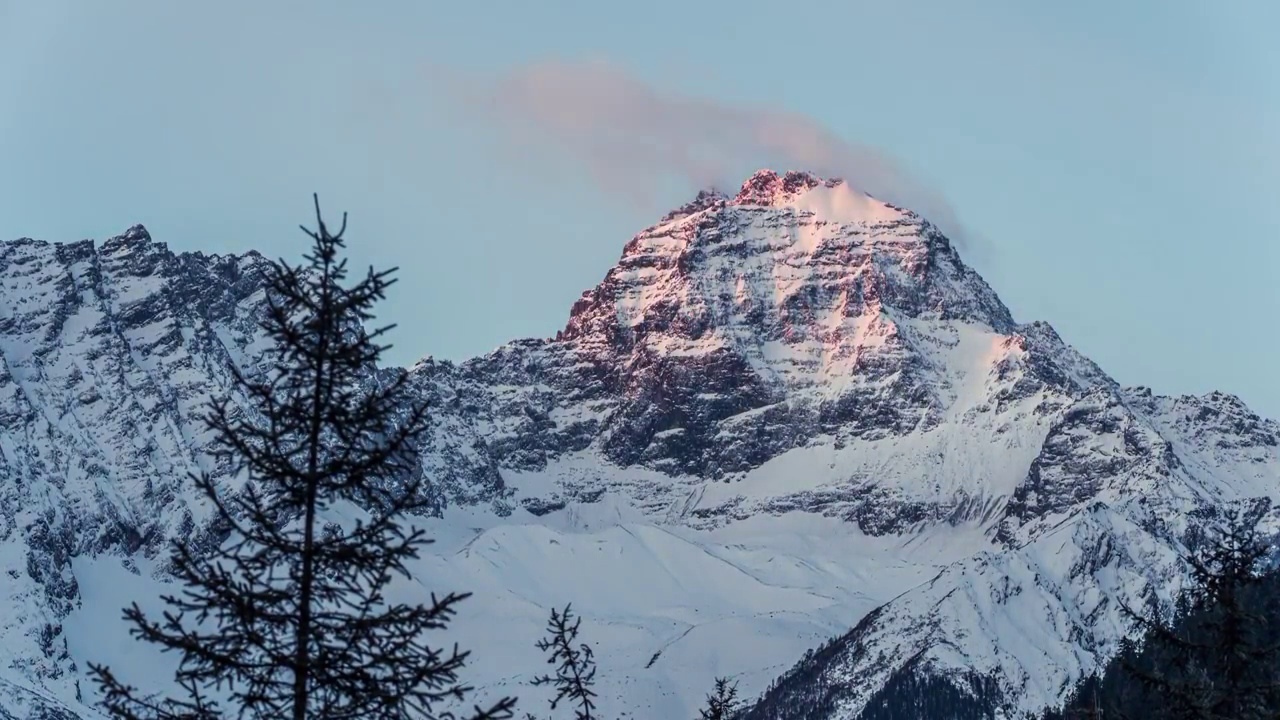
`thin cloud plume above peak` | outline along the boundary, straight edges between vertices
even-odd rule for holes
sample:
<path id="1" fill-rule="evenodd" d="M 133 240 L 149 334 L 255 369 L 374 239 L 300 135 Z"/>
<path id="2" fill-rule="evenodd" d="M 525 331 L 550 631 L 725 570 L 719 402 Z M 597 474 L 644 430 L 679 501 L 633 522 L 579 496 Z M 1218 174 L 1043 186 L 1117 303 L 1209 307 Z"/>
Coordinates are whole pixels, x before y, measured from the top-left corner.
<path id="1" fill-rule="evenodd" d="M 695 188 L 735 189 L 749 171 L 765 166 L 780 170 L 806 170 L 828 177 L 841 177 L 864 192 L 923 214 L 959 242 L 962 232 L 954 212 L 942 196 L 915 179 L 895 161 L 874 148 L 846 141 L 810 117 L 797 113 L 731 105 L 656 88 L 618 66 L 603 60 L 578 61 L 544 60 L 495 77 L 464 76 L 455 70 L 436 70 L 453 101 L 471 118 L 479 118 L 498 129 L 519 147 L 533 146 L 553 148 L 582 166 L 605 191 L 642 206 L 651 205 L 655 189 L 674 179 Z"/>

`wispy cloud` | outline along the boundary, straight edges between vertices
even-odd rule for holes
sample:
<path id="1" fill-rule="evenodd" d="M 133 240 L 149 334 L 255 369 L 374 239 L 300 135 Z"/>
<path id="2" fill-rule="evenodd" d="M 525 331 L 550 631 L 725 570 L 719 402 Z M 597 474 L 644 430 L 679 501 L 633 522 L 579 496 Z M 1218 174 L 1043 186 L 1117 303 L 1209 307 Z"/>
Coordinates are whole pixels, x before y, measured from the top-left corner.
<path id="1" fill-rule="evenodd" d="M 866 193 L 920 212 L 955 237 L 961 230 L 950 205 L 881 151 L 843 139 L 812 118 L 798 113 L 729 105 L 709 99 L 660 90 L 606 61 L 547 61 L 525 66 L 496 77 L 482 77 L 437 69 L 436 76 L 463 110 L 503 131 L 518 149 L 532 144 L 553 149 L 582 164 L 604 190 L 646 203 L 656 188 L 674 178 L 695 187 L 736 188 L 746 170 L 766 166 L 779 170 L 796 169 L 843 178 Z"/>

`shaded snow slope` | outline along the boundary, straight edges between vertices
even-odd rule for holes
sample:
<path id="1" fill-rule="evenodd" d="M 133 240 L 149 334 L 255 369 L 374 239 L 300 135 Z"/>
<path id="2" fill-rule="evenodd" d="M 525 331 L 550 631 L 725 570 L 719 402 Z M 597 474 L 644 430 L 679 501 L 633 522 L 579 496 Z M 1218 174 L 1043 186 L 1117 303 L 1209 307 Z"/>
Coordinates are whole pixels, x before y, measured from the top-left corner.
<path id="1" fill-rule="evenodd" d="M 717 674 L 741 677 L 743 691 L 759 692 L 806 649 L 843 630 L 895 594 L 936 574 L 944 565 L 988 544 L 981 534 L 962 529 L 942 531 L 916 540 L 867 537 L 846 523 L 797 514 L 755 518 L 711 533 L 651 524 L 619 507 L 607 496 L 594 504 L 576 505 L 545 516 L 501 519 L 488 512 L 460 511 L 424 524 L 438 541 L 414 568 L 416 582 L 396 588 L 398 593 L 413 596 L 459 589 L 472 591 L 452 629 L 436 638 L 442 645 L 457 641 L 473 653 L 464 677 L 485 696 L 518 695 L 528 710 L 544 707 L 544 694 L 526 683 L 546 666 L 535 646 L 551 608 L 570 603 L 583 616 L 582 637 L 596 648 L 600 662 L 601 709 L 610 717 L 654 718 L 691 717 Z M 140 594 L 153 598 L 161 593 L 161 585 L 142 586 L 115 558 L 76 561 L 84 603 L 67 621 L 72 656 L 79 662 L 113 660 L 126 678 L 147 687 L 172 661 L 129 640 L 117 607 Z"/>

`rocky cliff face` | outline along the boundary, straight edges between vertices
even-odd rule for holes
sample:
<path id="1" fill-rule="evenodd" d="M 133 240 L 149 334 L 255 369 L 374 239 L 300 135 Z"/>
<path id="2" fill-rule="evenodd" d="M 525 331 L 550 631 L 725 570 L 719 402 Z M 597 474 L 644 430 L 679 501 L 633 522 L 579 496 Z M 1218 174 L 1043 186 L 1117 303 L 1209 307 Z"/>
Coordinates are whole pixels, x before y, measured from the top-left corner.
<path id="1" fill-rule="evenodd" d="M 0 628 L 20 688 L 24 679 L 65 688 L 78 674 L 67 655 L 61 621 L 78 602 L 77 582 L 70 564 L 73 557 L 98 553 L 153 553 L 163 539 L 191 529 L 198 520 L 182 496 L 186 474 L 208 464 L 201 454 L 209 442 L 199 421 L 200 403 L 228 386 L 228 369 L 233 362 L 251 363 L 253 318 L 263 298 L 260 287 L 261 257 L 175 256 L 138 226 L 98 247 L 88 241 L 66 245 L 20 240 L 0 245 L 0 539 L 7 575 L 0 598 L 6 620 Z"/>
<path id="2" fill-rule="evenodd" d="M 752 717 L 854 718 L 891 704 L 893 689 L 936 680 L 974 696 L 973 674 L 984 677 L 982 701 L 1011 713 L 1050 704 L 1112 652 L 1126 631 L 1115 602 L 1178 587 L 1182 518 L 1238 499 L 1280 491 L 1280 429 L 1228 396 L 1168 398 L 1119 386 L 1043 323 L 1021 324 L 928 220 L 811 174 L 759 172 L 735 196 L 706 192 L 627 242 L 618 264 L 574 305 L 565 328 L 553 339 L 516 341 L 463 364 L 425 359 L 410 369 L 414 388 L 433 402 L 432 427 L 418 453 L 440 514 L 470 507 L 516 522 L 531 523 L 611 495 L 657 524 L 707 531 L 763 516 L 808 513 L 844 521 L 871 537 L 909 539 L 936 527 L 973 528 L 986 538 L 979 549 L 865 617 L 854 630 L 793 668 Z M 255 325 L 263 305 L 264 258 L 174 254 L 139 227 L 99 245 L 14 241 L 0 245 L 0 540 L 7 580 L 0 598 L 0 640 L 10 660 L 0 675 L 0 703 L 19 717 L 71 711 L 81 670 L 68 652 L 63 621 L 79 604 L 75 558 L 111 555 L 138 560 L 154 555 L 167 539 L 198 529 L 207 511 L 189 495 L 187 473 L 211 467 L 200 412 L 208 397 L 231 392 L 230 368 L 256 371 L 263 347 Z"/>

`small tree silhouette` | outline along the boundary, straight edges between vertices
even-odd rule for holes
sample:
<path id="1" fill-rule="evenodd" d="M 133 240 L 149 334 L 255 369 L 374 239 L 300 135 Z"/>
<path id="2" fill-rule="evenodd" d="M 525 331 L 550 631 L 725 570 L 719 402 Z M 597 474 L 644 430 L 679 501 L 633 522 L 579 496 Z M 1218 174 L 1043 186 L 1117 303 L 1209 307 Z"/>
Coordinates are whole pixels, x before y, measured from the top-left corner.
<path id="1" fill-rule="evenodd" d="M 739 708 L 736 682 L 731 683 L 728 678 L 716 678 L 714 691 L 707 696 L 706 706 L 700 710 L 700 720 L 731 720 Z"/>
<path id="2" fill-rule="evenodd" d="M 547 636 L 536 643 L 538 648 L 548 654 L 547 662 L 556 666 L 554 675 L 544 675 L 534 678 L 532 684 L 536 686 L 552 686 L 556 691 L 556 695 L 549 703 L 553 711 L 561 701 L 568 700 L 575 705 L 575 720 L 596 720 L 594 699 L 597 695 L 593 688 L 596 670 L 593 649 L 588 645 L 577 641 L 581 619 L 573 614 L 571 605 L 567 605 L 562 612 L 552 609 L 547 626 Z M 533 714 L 527 714 L 527 720 L 537 720 Z"/>

